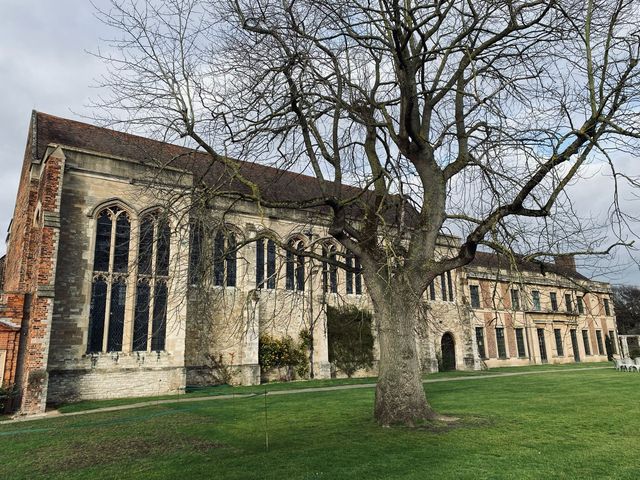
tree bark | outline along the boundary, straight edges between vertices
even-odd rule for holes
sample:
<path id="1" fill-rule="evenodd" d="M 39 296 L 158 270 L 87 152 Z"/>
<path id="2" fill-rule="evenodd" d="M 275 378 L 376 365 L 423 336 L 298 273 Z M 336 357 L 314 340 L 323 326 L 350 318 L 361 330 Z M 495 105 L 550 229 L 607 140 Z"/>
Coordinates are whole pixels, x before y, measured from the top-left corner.
<path id="1" fill-rule="evenodd" d="M 416 342 L 416 330 L 419 304 L 415 297 L 406 294 L 407 289 L 395 288 L 389 289 L 382 299 L 373 299 L 376 323 L 378 329 L 379 355 L 379 375 L 376 390 L 374 417 L 381 426 L 399 425 L 414 426 L 436 418 L 436 415 L 427 401 L 422 381 L 422 377 Z"/>

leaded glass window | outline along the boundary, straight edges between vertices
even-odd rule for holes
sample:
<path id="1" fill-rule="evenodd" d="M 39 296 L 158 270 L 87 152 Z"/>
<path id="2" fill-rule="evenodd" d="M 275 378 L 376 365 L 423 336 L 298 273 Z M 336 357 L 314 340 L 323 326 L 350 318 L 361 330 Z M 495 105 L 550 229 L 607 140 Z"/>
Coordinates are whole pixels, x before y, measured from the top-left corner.
<path id="1" fill-rule="evenodd" d="M 557 295 L 555 292 L 551 292 L 550 295 L 551 310 L 554 311 L 558 311 Z"/>
<path id="2" fill-rule="evenodd" d="M 264 288 L 271 289 L 276 289 L 276 245 L 274 241 L 270 239 L 261 239 L 256 240 L 256 286 L 260 289 Z M 265 271 L 266 273 L 266 280 L 265 277 Z"/>
<path id="3" fill-rule="evenodd" d="M 479 286 L 477 285 L 470 285 L 469 287 L 470 291 L 470 295 L 471 307 L 474 308 L 480 308 L 480 297 Z"/>
<path id="4" fill-rule="evenodd" d="M 305 277 L 305 259 L 303 254 L 304 244 L 301 240 L 291 240 L 288 244 L 289 249 L 287 249 L 286 256 L 286 289 L 291 290 L 304 291 Z"/>
<path id="5" fill-rule="evenodd" d="M 564 356 L 564 349 L 562 336 L 561 331 L 561 329 L 554 329 L 554 333 L 556 345 L 557 355 L 560 356 Z"/>
<path id="6" fill-rule="evenodd" d="M 219 286 L 235 287 L 237 280 L 237 245 L 234 233 L 227 231 L 218 230 L 214 235 L 213 248 L 213 277 L 214 285 Z"/>
<path id="7" fill-rule="evenodd" d="M 498 354 L 498 358 L 503 359 L 507 358 L 506 348 L 505 341 L 504 332 L 504 328 L 498 326 L 495 330 Z"/>
<path id="8" fill-rule="evenodd" d="M 87 349 L 87 353 L 93 353 L 107 351 L 121 351 L 123 347 L 123 341 L 129 260 L 129 250 L 131 223 L 128 213 L 116 206 L 111 206 L 101 210 L 98 214 L 96 220 L 96 235 L 95 240 L 93 277 L 91 293 Z"/>
<path id="9" fill-rule="evenodd" d="M 150 346 L 153 351 L 164 350 L 165 344 L 166 329 L 167 281 L 169 273 L 170 251 L 170 228 L 167 220 L 156 214 L 150 214 L 143 217 L 140 222 L 140 233 L 138 245 L 138 277 L 136 293 L 136 304 L 134 313 L 133 338 L 133 351 L 147 351 Z"/>
<path id="10" fill-rule="evenodd" d="M 516 328 L 515 331 L 516 337 L 516 341 L 517 353 L 519 358 L 523 358 L 526 357 L 526 352 L 524 338 L 523 329 L 521 328 Z"/>

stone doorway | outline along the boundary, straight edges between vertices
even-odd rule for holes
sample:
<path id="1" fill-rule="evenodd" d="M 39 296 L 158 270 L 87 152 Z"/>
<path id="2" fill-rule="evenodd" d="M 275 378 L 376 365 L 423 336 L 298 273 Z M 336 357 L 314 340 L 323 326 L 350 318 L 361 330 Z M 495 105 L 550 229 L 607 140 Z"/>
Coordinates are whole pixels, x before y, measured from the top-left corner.
<path id="1" fill-rule="evenodd" d="M 441 343 L 442 367 L 442 371 L 456 370 L 455 342 L 452 334 L 448 332 L 442 336 Z"/>

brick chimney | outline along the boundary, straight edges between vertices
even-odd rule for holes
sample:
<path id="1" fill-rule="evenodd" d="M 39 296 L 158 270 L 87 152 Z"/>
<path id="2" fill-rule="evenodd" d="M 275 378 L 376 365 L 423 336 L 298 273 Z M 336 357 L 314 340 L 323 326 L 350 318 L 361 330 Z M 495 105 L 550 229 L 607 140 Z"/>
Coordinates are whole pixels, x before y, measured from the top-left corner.
<path id="1" fill-rule="evenodd" d="M 564 255 L 558 255 L 554 256 L 554 262 L 557 267 L 575 272 L 576 270 L 576 266 L 575 259 L 574 255 L 570 254 Z"/>

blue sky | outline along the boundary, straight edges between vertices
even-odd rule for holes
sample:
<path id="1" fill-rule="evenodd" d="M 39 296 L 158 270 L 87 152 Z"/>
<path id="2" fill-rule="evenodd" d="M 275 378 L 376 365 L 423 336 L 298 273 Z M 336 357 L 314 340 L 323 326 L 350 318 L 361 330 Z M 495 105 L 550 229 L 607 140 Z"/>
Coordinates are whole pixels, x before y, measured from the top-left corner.
<path id="1" fill-rule="evenodd" d="M 3 147 L 0 153 L 0 244 L 0 254 L 5 253 L 4 238 L 13 212 L 19 176 L 27 135 L 27 129 L 32 109 L 63 117 L 79 119 L 92 112 L 87 106 L 90 97 L 96 97 L 100 92 L 91 87 L 104 70 L 104 66 L 87 52 L 106 47 L 100 39 L 109 37 L 110 33 L 95 17 L 92 5 L 86 0 L 57 0 L 53 2 L 30 0 L 3 0 L 0 22 L 0 95 L 3 107 L 0 111 L 0 142 Z M 612 182 L 605 169 L 594 165 L 589 178 L 572 187 L 570 193 L 576 208 L 582 215 L 595 217 L 605 224 L 612 199 Z M 592 272 L 600 279 L 617 283 L 640 283 L 640 270 L 622 250 L 611 264 L 605 263 Z M 621 204 L 630 215 L 640 216 L 640 202 L 630 189 L 620 191 Z M 640 175 L 640 166 L 635 158 L 629 156 L 620 159 L 620 164 L 631 175 Z"/>

